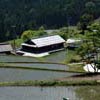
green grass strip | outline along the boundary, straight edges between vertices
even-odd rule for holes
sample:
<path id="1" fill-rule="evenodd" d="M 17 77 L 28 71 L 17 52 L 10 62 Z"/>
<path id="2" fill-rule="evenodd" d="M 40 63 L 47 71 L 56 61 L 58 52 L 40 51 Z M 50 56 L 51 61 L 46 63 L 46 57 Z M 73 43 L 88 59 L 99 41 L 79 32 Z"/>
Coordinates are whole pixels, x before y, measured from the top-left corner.
<path id="1" fill-rule="evenodd" d="M 35 80 L 37 81 L 24 81 L 10 82 L 0 82 L 0 86 L 2 87 L 3 86 L 83 86 L 90 85 L 88 86 L 96 85 L 100 85 L 100 81 L 94 80 L 82 80 L 74 81 L 76 80 L 68 81 L 70 80 L 66 81 L 58 81 L 54 80 L 48 81 L 43 80 L 45 81 L 39 81 Z"/>
<path id="2" fill-rule="evenodd" d="M 38 64 L 53 64 L 60 65 L 64 65 L 68 66 L 64 63 L 60 63 L 50 62 L 0 62 L 0 64 L 6 63 L 4 64 L 8 63 L 21 64 L 31 64 L 29 63 Z"/>

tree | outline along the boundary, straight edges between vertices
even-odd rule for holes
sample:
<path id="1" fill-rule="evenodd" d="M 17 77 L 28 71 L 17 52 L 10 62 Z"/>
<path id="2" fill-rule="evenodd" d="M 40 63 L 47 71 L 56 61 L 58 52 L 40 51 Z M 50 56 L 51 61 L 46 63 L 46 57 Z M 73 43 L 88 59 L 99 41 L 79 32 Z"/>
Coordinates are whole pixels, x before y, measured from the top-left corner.
<path id="1" fill-rule="evenodd" d="M 93 22 L 95 15 L 94 17 L 95 13 L 96 7 L 95 3 L 91 2 L 87 2 L 85 5 L 85 10 L 84 14 L 80 17 L 80 21 L 78 25 L 79 29 L 80 29 L 83 31 L 80 33 L 84 34 L 86 32 L 84 31 L 89 29 L 87 28 L 89 24 L 91 24 Z"/>
<path id="2" fill-rule="evenodd" d="M 27 30 L 22 33 L 21 38 L 25 41 L 26 41 L 32 38 L 38 38 L 39 37 L 47 34 L 44 29 L 45 28 L 41 27 L 37 30 Z"/>
<path id="3" fill-rule="evenodd" d="M 58 30 L 60 31 L 55 32 L 54 30 L 54 34 L 56 34 L 60 35 L 63 39 L 67 40 L 67 39 L 69 36 L 69 32 L 67 31 L 69 31 L 68 27 L 63 27 Z"/>
<path id="4" fill-rule="evenodd" d="M 95 18 L 99 17 L 100 15 L 100 0 L 0 0 L 0 41 L 7 40 L 5 39 L 6 35 L 5 34 L 9 31 L 11 37 L 12 30 L 11 27 L 13 24 L 16 25 L 16 32 L 18 36 L 21 36 L 21 33 L 26 30 L 38 29 L 41 25 L 47 26 L 45 27 L 48 29 L 52 29 L 59 28 L 65 26 L 69 23 L 71 25 L 77 25 L 75 24 L 79 21 L 80 17 L 81 16 L 86 13 L 87 14 L 91 15 L 94 13 Z M 89 2 L 92 1 L 94 2 Z M 96 11 L 95 9 L 96 7 Z"/>
<path id="5" fill-rule="evenodd" d="M 96 10 L 96 6 L 94 2 L 87 2 L 85 5 L 85 12 L 89 14 L 94 16 L 94 14 Z"/>
<path id="6" fill-rule="evenodd" d="M 92 16 L 88 14 L 85 14 L 81 16 L 80 21 L 78 24 L 78 29 L 82 30 L 81 34 L 85 35 L 83 34 L 85 34 L 85 30 L 89 29 L 87 27 L 90 23 L 91 25 L 92 20 L 93 22 L 93 17 Z"/>
<path id="7" fill-rule="evenodd" d="M 39 28 L 36 32 L 38 33 L 35 33 L 39 36 L 47 35 L 46 31 L 45 33 L 45 28 L 43 26 L 39 27 Z"/>
<path id="8" fill-rule="evenodd" d="M 100 60 L 100 58 L 98 58 L 98 52 L 100 52 L 100 51 L 98 51 L 100 47 L 100 25 L 96 23 L 92 24 L 89 28 L 90 28 L 90 31 L 86 31 L 84 38 L 84 41 L 80 48 L 79 47 L 77 51 L 80 56 L 81 54 L 81 57 L 90 63 L 95 63 L 93 64 L 97 67 L 100 67 L 100 63 L 97 62 Z"/>
<path id="9" fill-rule="evenodd" d="M 26 30 L 28 31 L 24 31 L 21 36 L 21 37 L 24 41 L 28 41 L 27 40 L 32 38 L 34 34 L 34 36 L 36 36 L 34 31 L 32 30 Z"/>
<path id="10" fill-rule="evenodd" d="M 89 33 L 90 32 L 86 33 L 86 35 L 90 41 L 92 41 L 94 47 L 100 48 L 100 24 L 98 23 L 94 23 L 90 26 L 89 27 L 89 28 L 91 32 Z"/>

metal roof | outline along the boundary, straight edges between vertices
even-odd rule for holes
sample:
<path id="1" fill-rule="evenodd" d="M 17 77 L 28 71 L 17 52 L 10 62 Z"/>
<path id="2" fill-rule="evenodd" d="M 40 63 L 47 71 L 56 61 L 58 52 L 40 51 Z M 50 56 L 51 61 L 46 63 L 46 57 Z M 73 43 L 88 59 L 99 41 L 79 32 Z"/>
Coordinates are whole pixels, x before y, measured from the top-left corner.
<path id="1" fill-rule="evenodd" d="M 53 35 L 55 36 L 50 36 L 36 39 L 32 39 L 31 41 L 36 44 L 37 47 L 41 47 L 55 44 L 64 43 L 65 41 L 63 38 L 58 35 Z"/>
<path id="2" fill-rule="evenodd" d="M 4 52 L 11 51 L 13 50 L 10 44 L 3 44 L 5 45 L 1 44 L 0 47 L 0 52 Z"/>
<path id="3" fill-rule="evenodd" d="M 67 39 L 66 43 L 72 43 L 81 42 L 83 40 L 75 39 Z"/>

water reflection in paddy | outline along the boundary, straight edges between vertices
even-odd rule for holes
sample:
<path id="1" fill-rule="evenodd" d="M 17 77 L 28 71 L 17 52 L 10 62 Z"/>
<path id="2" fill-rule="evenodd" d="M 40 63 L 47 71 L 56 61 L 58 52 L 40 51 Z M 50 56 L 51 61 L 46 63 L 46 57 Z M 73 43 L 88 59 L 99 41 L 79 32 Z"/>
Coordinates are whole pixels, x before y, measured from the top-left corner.
<path id="1" fill-rule="evenodd" d="M 21 64 L 20 62 L 20 64 L 16 63 L 15 64 L 13 63 L 11 64 L 7 64 L 10 65 L 15 66 L 28 67 L 36 68 L 40 68 L 53 69 L 64 70 L 68 70 L 68 67 L 66 65 L 54 64 L 49 64 L 35 63 L 25 63 Z"/>
<path id="2" fill-rule="evenodd" d="M 61 98 L 65 97 L 66 98 L 70 98 L 70 100 L 100 100 L 100 86 L 79 86 L 77 87 L 0 87 L 0 100 L 64 100 Z"/>
<path id="3" fill-rule="evenodd" d="M 16 56 L 8 55 L 2 55 L 4 56 L 0 55 L 0 62 L 35 62 L 40 61 L 38 59 L 29 57 Z"/>
<path id="4" fill-rule="evenodd" d="M 65 60 L 66 56 L 66 51 L 62 51 L 58 52 L 51 54 L 48 56 L 41 58 L 28 57 L 16 56 L 8 55 L 10 56 L 6 55 L 2 55 L 4 56 L 0 55 L 0 61 L 3 62 L 40 62 L 38 61 L 42 62 L 40 61 L 44 62 L 42 61 L 47 62 L 59 62 L 57 63 L 62 62 Z"/>
<path id="5" fill-rule="evenodd" d="M 0 87 L 0 100 L 63 100 L 63 97 L 67 97 L 65 98 L 69 97 L 70 99 L 71 100 L 78 100 L 75 95 L 74 88 L 72 87 L 66 87 L 68 88 L 64 87 L 47 87 L 43 88 L 39 87 Z"/>
<path id="6" fill-rule="evenodd" d="M 14 69 L 0 68 L 0 81 L 12 81 L 27 80 L 41 80 L 54 79 L 58 78 L 67 77 L 73 75 L 73 73 L 71 73 L 65 72 L 67 73 L 62 72 L 58 72 L 46 71 L 28 70 Z"/>
<path id="7" fill-rule="evenodd" d="M 18 56 L 8 55 L 10 56 L 6 55 L 0 55 L 0 62 L 25 62 L 24 64 L 17 63 L 15 64 L 11 63 L 13 64 L 9 64 L 11 65 L 23 67 L 32 67 L 35 68 L 33 67 L 38 68 L 42 68 L 53 69 L 64 70 L 68 70 L 68 66 L 64 65 L 52 64 L 46 64 L 36 63 L 32 63 L 33 62 L 49 62 L 58 63 L 63 62 L 66 56 L 65 53 L 66 55 L 66 51 L 59 51 L 61 52 L 57 52 L 45 57 L 41 58 L 27 57 Z M 31 63 L 28 63 L 27 62 L 32 62 Z"/>

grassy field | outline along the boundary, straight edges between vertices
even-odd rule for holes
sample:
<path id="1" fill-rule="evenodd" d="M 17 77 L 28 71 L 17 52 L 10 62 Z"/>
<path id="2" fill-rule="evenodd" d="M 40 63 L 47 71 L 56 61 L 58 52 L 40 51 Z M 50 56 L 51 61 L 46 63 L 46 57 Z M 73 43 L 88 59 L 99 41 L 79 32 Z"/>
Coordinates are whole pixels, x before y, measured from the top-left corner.
<path id="1" fill-rule="evenodd" d="M 77 55 L 75 50 L 72 50 L 66 49 L 66 59 L 64 61 L 65 64 L 74 63 L 76 63 L 81 62 L 81 58 L 78 54 Z"/>

